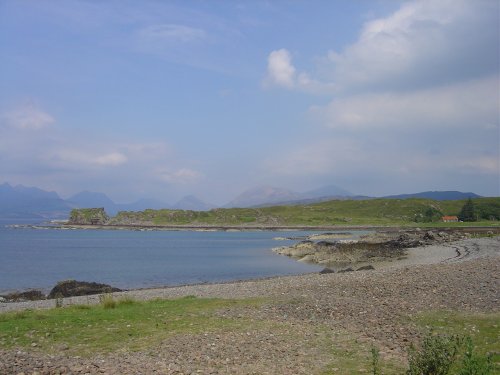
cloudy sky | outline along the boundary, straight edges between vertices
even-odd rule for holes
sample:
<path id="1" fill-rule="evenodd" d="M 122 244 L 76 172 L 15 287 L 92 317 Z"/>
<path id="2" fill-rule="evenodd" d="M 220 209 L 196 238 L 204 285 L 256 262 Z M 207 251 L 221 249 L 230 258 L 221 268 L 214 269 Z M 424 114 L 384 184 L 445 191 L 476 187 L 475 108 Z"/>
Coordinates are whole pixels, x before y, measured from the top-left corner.
<path id="1" fill-rule="evenodd" d="M 0 181 L 55 190 L 65 197 L 83 190 L 104 192 L 120 203 L 146 197 L 172 202 L 190 193 L 220 205 L 249 187 L 269 185 L 304 191 L 333 183 L 356 194 L 382 195 L 430 190 L 458 190 L 493 196 L 499 196 L 499 4 L 497 0 L 458 0 L 256 1 L 0 0 Z"/>

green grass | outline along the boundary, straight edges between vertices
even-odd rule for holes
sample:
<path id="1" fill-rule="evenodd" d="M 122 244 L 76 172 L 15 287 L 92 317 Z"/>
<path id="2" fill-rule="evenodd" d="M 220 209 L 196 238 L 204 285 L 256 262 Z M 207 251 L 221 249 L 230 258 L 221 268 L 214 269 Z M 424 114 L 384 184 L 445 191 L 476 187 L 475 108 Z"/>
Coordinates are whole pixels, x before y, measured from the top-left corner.
<path id="1" fill-rule="evenodd" d="M 474 345 L 474 352 L 481 356 L 492 355 L 492 360 L 495 365 L 493 373 L 500 373 L 500 313 L 481 314 L 473 313 L 463 313 L 444 311 L 434 311 L 421 314 L 412 320 L 420 327 L 423 333 L 446 335 L 456 335 L 461 338 L 470 337 Z M 372 364 L 373 358 L 370 346 L 357 340 L 347 332 L 339 332 L 330 338 L 332 361 L 323 374 L 343 374 L 372 373 L 373 368 Z M 407 364 L 394 359 L 389 360 L 381 354 L 379 361 L 380 373 L 386 375 L 398 375 L 406 373 Z M 461 347 L 459 355 L 449 374 L 458 374 L 460 369 L 465 347 Z"/>
<path id="2" fill-rule="evenodd" d="M 427 209 L 432 208 L 439 211 L 444 215 L 457 215 L 466 201 L 462 200 L 452 201 L 438 201 L 427 199 L 371 199 L 369 200 L 334 200 L 310 205 L 280 206 L 257 208 L 242 208 L 216 209 L 202 212 L 185 210 L 147 210 L 140 212 L 119 212 L 117 216 L 111 220 L 110 224 L 149 223 L 156 225 L 212 225 L 216 226 L 243 225 L 247 224 L 267 226 L 272 225 L 304 226 L 359 225 L 394 226 L 455 227 L 475 225 L 500 226 L 500 221 L 486 220 L 480 222 L 462 223 L 428 223 L 416 222 L 417 218 L 422 218 Z M 480 198 L 472 200 L 479 211 L 500 217 L 500 198 Z"/>
<path id="3" fill-rule="evenodd" d="M 416 323 L 421 327 L 423 331 L 430 331 L 435 334 L 457 335 L 461 337 L 471 336 L 477 355 L 485 356 L 491 353 L 493 362 L 495 365 L 494 373 L 500 373 L 500 313 L 479 314 L 471 313 L 463 313 L 443 311 L 420 314 L 416 319 Z M 459 369 L 458 362 L 452 369 L 452 374 L 457 373 Z"/>
<path id="4" fill-rule="evenodd" d="M 4 348 L 33 347 L 49 353 L 57 352 L 63 347 L 69 348 L 67 352 L 88 355 L 96 352 L 103 353 L 119 350 L 139 350 L 156 344 L 176 333 L 194 333 L 226 329 L 243 329 L 249 323 L 242 319 L 226 319 L 213 314 L 218 309 L 242 306 L 252 306 L 260 304 L 259 300 L 236 300 L 206 299 L 190 297 L 172 300 L 156 300 L 144 302 L 137 302 L 129 299 L 123 300 L 115 300 L 105 297 L 99 306 L 79 305 L 70 307 L 0 314 L 0 347 Z"/>
<path id="5" fill-rule="evenodd" d="M 332 360 L 327 368 L 321 375 L 328 375 L 332 374 L 345 375 L 365 373 L 372 374 L 372 363 L 373 359 L 371 350 L 373 347 L 365 343 L 359 341 L 346 331 L 339 331 L 331 337 L 330 342 L 331 354 Z M 384 358 L 380 356 L 379 367 L 383 375 L 399 375 L 404 373 L 404 364 L 398 360 Z"/>

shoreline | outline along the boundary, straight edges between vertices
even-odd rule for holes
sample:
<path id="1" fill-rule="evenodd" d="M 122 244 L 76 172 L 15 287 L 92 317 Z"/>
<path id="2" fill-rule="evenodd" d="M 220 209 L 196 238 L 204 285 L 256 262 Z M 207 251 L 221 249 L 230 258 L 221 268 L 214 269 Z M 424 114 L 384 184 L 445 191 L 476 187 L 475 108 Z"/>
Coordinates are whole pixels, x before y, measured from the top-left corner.
<path id="1" fill-rule="evenodd" d="M 383 232 L 414 231 L 436 230 L 445 231 L 459 230 L 480 233 L 494 231 L 500 234 L 500 225 L 492 226 L 475 226 L 471 225 L 461 226 L 421 226 L 391 225 L 209 225 L 205 224 L 195 225 L 146 225 L 124 224 L 106 224 L 102 225 L 96 224 L 82 224 L 55 223 L 51 224 L 13 224 L 5 226 L 13 228 L 49 229 L 72 230 L 125 230 L 148 231 L 297 231 L 331 231 L 354 230 L 371 230 Z"/>
<path id="2" fill-rule="evenodd" d="M 346 273 L 331 273 L 328 277 L 338 278 L 342 279 L 351 277 L 355 279 L 369 275 L 376 275 L 380 277 L 407 269 L 434 267 L 467 262 L 482 261 L 489 258 L 496 262 L 500 257 L 500 236 L 492 237 L 476 238 L 435 245 L 407 248 L 408 256 L 403 259 L 375 263 L 376 269 L 368 271 L 358 271 Z M 279 290 L 281 284 L 294 283 L 304 280 L 317 279 L 318 283 L 325 276 L 317 272 L 313 272 L 297 275 L 275 276 L 262 278 L 238 280 L 223 282 L 165 286 L 125 290 L 120 292 L 111 293 L 115 298 L 129 297 L 139 300 L 148 300 L 158 298 L 178 298 L 188 296 L 224 298 L 241 298 L 258 297 L 262 288 L 268 292 L 263 295 L 267 295 L 270 290 Z M 0 313 L 30 309 L 46 309 L 55 307 L 56 300 L 52 299 L 18 302 L 0 302 Z M 100 294 L 85 296 L 67 297 L 62 300 L 63 306 L 69 306 L 77 304 L 98 304 L 100 300 Z M 232 290 L 228 295 L 227 290 Z"/>

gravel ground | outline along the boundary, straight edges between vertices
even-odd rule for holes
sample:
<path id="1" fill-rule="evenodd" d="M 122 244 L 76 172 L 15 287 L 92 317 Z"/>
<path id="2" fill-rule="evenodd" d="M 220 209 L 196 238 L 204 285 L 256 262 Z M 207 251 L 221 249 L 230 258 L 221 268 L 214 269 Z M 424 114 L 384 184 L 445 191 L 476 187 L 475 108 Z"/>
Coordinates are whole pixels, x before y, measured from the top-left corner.
<path id="1" fill-rule="evenodd" d="M 230 331 L 225 332 L 179 335 L 165 341 L 159 346 L 140 352 L 123 352 L 89 358 L 71 357 L 62 353 L 53 357 L 34 350 L 0 350 L 0 374 L 99 374 L 308 374 L 319 373 L 331 360 L 331 352 L 325 346 L 326 338 L 335 336 L 340 346 L 343 335 L 353 337 L 363 343 L 377 342 L 383 357 L 400 357 L 409 343 L 419 338 L 419 330 L 407 319 L 420 312 L 441 309 L 475 312 L 488 312 L 499 311 L 500 237 L 466 240 L 438 246 L 410 249 L 407 259 L 392 263 L 381 269 L 340 274 L 315 274 L 222 284 L 201 285 L 122 292 L 115 295 L 127 294 L 137 299 L 168 298 L 190 295 L 229 298 L 267 297 L 270 301 L 259 307 L 229 308 L 217 314 L 255 321 L 255 328 L 247 332 Z M 32 302 L 0 304 L 0 311 L 54 307 L 54 301 L 36 301 Z M 98 296 L 66 298 L 64 304 L 97 302 Z M 277 329 L 267 329 L 256 322 L 272 322 Z"/>

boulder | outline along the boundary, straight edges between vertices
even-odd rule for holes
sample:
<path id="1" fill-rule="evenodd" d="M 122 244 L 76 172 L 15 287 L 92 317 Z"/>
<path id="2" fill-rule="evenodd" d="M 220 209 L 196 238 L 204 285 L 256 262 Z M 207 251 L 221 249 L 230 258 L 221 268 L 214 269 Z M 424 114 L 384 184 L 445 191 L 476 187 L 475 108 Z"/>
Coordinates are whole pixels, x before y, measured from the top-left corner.
<path id="1" fill-rule="evenodd" d="M 329 268 L 325 268 L 318 273 L 323 274 L 333 273 L 336 272 L 333 269 Z"/>
<path id="2" fill-rule="evenodd" d="M 58 283 L 50 292 L 48 296 L 49 299 L 64 297 L 81 296 L 105 293 L 118 292 L 122 289 L 115 288 L 109 285 L 92 282 L 79 281 L 71 280 L 66 280 Z"/>
<path id="3" fill-rule="evenodd" d="M 426 240 L 435 240 L 436 238 L 435 233 L 433 231 L 429 231 L 425 233 L 424 238 Z"/>

